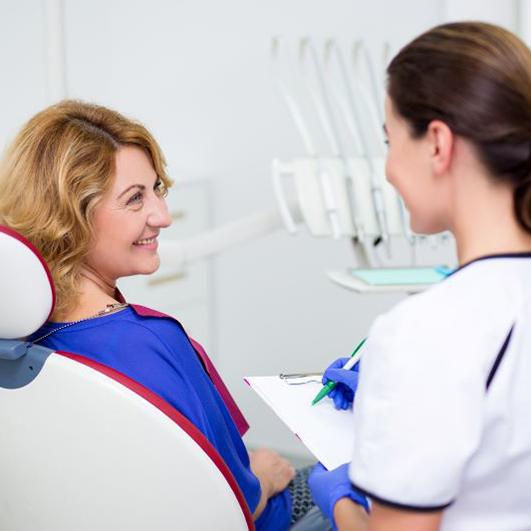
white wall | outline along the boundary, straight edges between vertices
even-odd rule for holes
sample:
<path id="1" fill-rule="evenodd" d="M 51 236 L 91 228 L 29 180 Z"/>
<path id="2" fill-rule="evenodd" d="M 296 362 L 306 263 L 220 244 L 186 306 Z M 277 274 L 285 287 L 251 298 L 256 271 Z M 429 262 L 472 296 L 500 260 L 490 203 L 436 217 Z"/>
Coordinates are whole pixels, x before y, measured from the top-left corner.
<path id="1" fill-rule="evenodd" d="M 2 72 L 0 88 L 0 148 L 4 147 L 6 139 L 14 135 L 21 124 L 39 110 L 47 103 L 46 94 L 46 89 L 44 11 L 44 2 L 33 0 L 1 0 L 0 5 L 0 63 Z"/>
<path id="2" fill-rule="evenodd" d="M 520 0 L 517 13 L 517 25 L 519 32 L 521 36 L 530 47 L 531 45 L 531 0 Z"/>
<path id="3" fill-rule="evenodd" d="M 290 47 L 302 36 L 312 35 L 318 44 L 331 35 L 344 43 L 363 37 L 374 55 L 384 39 L 395 49 L 418 33 L 441 21 L 462 16 L 481 18 L 485 2 L 430 0 L 385 1 L 333 0 L 156 0 L 65 0 L 66 84 L 68 96 L 103 103 L 142 120 L 154 132 L 166 153 L 178 195 L 180 180 L 210 179 L 213 202 L 211 219 L 217 224 L 274 204 L 268 171 L 272 157 L 288 158 L 302 154 L 302 146 L 271 82 L 268 53 L 271 36 L 280 35 Z M 392 295 L 359 296 L 332 285 L 324 276 L 324 270 L 353 265 L 348 242 L 318 241 L 303 235 L 295 238 L 279 232 L 214 259 L 214 294 L 211 307 L 212 327 L 207 341 L 214 359 L 253 426 L 247 440 L 253 445 L 267 444 L 292 453 L 303 453 L 302 446 L 241 382 L 242 375 L 320 369 L 336 356 L 345 355 L 366 332 L 374 317 L 400 298 Z M 0 4 L 0 57 L 5 80 L 0 89 L 0 140 L 1 144 L 23 120 L 46 103 L 43 43 L 44 0 L 3 0 Z M 177 284 L 165 297 L 180 297 Z M 457 5 L 470 7 L 460 15 Z"/>
<path id="4" fill-rule="evenodd" d="M 441 17 L 443 21 L 472 20 L 480 20 L 497 24 L 503 26 L 512 31 L 517 31 L 518 27 L 518 10 L 521 0 L 443 0 L 442 4 Z"/>

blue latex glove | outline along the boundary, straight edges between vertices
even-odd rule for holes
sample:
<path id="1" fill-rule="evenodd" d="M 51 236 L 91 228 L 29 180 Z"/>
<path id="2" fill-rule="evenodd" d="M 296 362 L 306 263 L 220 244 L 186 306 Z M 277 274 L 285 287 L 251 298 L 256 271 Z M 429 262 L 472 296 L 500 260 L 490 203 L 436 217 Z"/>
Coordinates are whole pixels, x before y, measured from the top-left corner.
<path id="1" fill-rule="evenodd" d="M 352 403 L 358 383 L 359 371 L 359 362 L 355 364 L 353 368 L 349 370 L 341 369 L 350 358 L 339 358 L 332 363 L 326 370 L 323 375 L 322 382 L 324 386 L 331 380 L 337 382 L 336 386 L 327 396 L 333 400 L 336 409 L 348 409 Z"/>
<path id="2" fill-rule="evenodd" d="M 348 471 L 349 463 L 345 464 L 333 470 L 327 471 L 321 463 L 317 463 L 311 472 L 308 479 L 308 483 L 314 500 L 325 516 L 335 525 L 333 518 L 333 512 L 335 504 L 343 497 L 347 497 L 365 508 L 367 512 L 369 511 L 368 502 L 366 497 L 355 489 L 348 476 Z"/>

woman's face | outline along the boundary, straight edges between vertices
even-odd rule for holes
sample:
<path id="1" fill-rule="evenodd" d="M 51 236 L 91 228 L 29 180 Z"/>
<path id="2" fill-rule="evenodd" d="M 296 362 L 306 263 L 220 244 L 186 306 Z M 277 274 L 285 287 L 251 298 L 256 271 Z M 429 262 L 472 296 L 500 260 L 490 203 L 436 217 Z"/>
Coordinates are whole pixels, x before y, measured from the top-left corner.
<path id="1" fill-rule="evenodd" d="M 413 138 L 407 122 L 395 112 L 391 100 L 387 96 L 385 107 L 386 122 L 385 128 L 389 144 L 386 165 L 386 178 L 397 190 L 403 199 L 410 214 L 410 223 L 413 230 L 421 234 L 432 234 L 448 229 L 445 216 L 447 194 L 443 187 L 443 180 L 437 178 L 433 171 L 433 158 L 436 148 L 428 135 L 420 138 Z"/>
<path id="2" fill-rule="evenodd" d="M 123 146 L 116 153 L 116 174 L 112 187 L 95 208 L 93 222 L 95 241 L 87 257 L 87 264 L 100 274 L 107 282 L 114 283 L 118 278 L 137 274 L 151 274 L 159 268 L 160 260 L 157 251 L 158 244 L 157 239 L 161 229 L 170 225 L 171 220 L 164 197 L 164 185 L 158 178 L 149 157 L 141 148 L 132 146 Z"/>

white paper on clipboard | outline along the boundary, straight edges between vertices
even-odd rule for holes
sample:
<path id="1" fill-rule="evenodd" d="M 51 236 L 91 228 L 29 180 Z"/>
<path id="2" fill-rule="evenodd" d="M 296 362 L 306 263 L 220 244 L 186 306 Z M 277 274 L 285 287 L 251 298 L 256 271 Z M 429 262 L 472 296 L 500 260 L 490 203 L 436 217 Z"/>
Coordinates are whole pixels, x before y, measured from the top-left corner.
<path id="1" fill-rule="evenodd" d="M 291 385 L 278 376 L 268 376 L 244 377 L 245 382 L 256 392 L 320 462 L 328 469 L 332 469 L 351 460 L 354 436 L 353 410 L 335 410 L 332 400 L 325 398 L 312 407 L 311 402 L 322 387 L 321 383 L 311 382 L 301 385 Z"/>

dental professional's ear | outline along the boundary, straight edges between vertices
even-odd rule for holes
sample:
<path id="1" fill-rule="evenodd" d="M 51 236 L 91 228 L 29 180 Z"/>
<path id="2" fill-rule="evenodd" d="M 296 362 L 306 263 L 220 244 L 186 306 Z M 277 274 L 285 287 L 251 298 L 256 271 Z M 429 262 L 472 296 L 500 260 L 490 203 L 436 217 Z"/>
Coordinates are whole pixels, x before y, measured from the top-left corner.
<path id="1" fill-rule="evenodd" d="M 439 120 L 433 120 L 428 126 L 426 135 L 431 151 L 431 157 L 432 169 L 435 175 L 440 175 L 446 172 L 449 168 L 452 161 L 455 137 L 450 128 L 443 122 Z"/>

